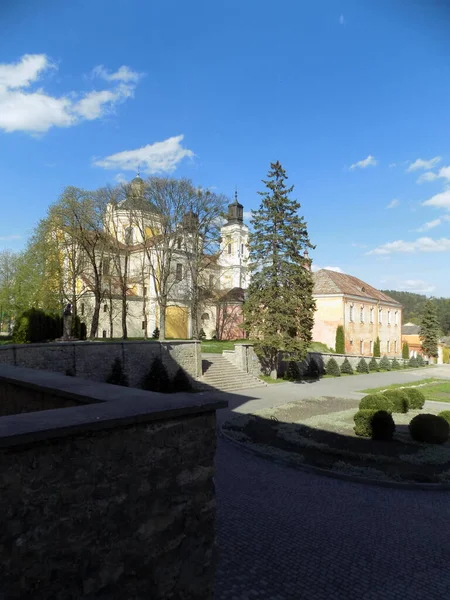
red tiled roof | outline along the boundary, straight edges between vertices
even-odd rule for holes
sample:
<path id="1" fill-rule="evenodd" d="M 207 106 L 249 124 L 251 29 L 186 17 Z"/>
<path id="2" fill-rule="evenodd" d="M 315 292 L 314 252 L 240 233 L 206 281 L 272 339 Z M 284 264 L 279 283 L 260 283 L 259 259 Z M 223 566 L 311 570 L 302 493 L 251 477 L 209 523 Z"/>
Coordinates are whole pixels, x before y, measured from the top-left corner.
<path id="1" fill-rule="evenodd" d="M 357 278 L 346 274 L 324 269 L 321 269 L 313 274 L 314 284 L 314 295 L 327 295 L 342 294 L 361 297 L 372 300 L 384 302 L 401 306 L 401 304 L 392 298 L 368 284 Z"/>

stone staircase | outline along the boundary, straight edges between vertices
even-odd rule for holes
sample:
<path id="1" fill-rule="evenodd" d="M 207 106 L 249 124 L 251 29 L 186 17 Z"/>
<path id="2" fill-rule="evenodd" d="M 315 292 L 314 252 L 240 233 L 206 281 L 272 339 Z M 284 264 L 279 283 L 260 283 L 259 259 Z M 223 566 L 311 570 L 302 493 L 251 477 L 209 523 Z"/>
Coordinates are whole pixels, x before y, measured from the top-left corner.
<path id="1" fill-rule="evenodd" d="M 242 371 L 221 354 L 212 354 L 202 353 L 202 369 L 203 375 L 200 381 L 206 386 L 210 386 L 220 391 L 228 392 L 232 392 L 245 389 L 263 387 L 268 386 L 263 381 Z"/>

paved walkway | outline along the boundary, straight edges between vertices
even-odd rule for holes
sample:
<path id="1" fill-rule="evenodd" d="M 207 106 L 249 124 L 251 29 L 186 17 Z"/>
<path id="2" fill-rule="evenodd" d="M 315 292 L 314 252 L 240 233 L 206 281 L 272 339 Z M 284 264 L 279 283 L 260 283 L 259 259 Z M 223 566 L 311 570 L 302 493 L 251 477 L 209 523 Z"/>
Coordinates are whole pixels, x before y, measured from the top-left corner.
<path id="1" fill-rule="evenodd" d="M 216 600 L 447 600 L 450 596 L 450 492 L 408 491 L 349 483 L 305 473 L 281 466 L 241 451 L 220 438 L 218 447 L 216 483 L 218 512 L 217 521 L 219 562 L 216 585 Z M 321 381 L 313 384 L 277 384 L 258 390 L 261 400 L 250 393 L 230 396 L 232 408 L 245 412 L 295 399 L 331 395 L 343 396 L 359 389 L 433 376 L 450 378 L 450 367 L 439 367 L 430 371 L 379 374 Z M 229 415 L 229 410 L 225 410 L 218 416 L 220 422 Z"/>

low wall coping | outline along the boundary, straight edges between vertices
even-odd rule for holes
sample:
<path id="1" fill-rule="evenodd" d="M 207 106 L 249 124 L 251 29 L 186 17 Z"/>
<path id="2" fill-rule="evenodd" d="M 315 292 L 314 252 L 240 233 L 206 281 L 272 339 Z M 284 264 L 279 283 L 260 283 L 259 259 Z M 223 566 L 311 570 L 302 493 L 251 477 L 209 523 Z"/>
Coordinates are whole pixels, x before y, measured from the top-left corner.
<path id="1" fill-rule="evenodd" d="M 137 345 L 142 344 L 166 345 L 185 344 L 200 344 L 201 340 L 153 340 L 149 339 L 145 340 L 123 340 L 119 338 L 116 340 L 103 341 L 99 339 L 81 341 L 79 340 L 74 340 L 54 342 L 44 342 L 25 344 L 2 344 L 0 347 L 0 351 L 10 349 L 25 349 L 29 347 L 44 347 L 46 348 L 51 347 L 72 346 L 74 345 L 79 346 L 96 344 L 107 345 L 129 344 L 133 344 Z"/>
<path id="2" fill-rule="evenodd" d="M 185 393 L 163 394 L 82 379 L 49 372 L 7 365 L 0 365 L 0 379 L 14 385 L 30 388 L 54 395 L 73 399 L 81 404 L 78 406 L 17 414 L 0 417 L 0 447 L 11 447 L 93 431 L 174 418 L 211 412 L 227 407 L 228 403 L 223 400 L 208 399 L 202 394 L 189 394 Z"/>

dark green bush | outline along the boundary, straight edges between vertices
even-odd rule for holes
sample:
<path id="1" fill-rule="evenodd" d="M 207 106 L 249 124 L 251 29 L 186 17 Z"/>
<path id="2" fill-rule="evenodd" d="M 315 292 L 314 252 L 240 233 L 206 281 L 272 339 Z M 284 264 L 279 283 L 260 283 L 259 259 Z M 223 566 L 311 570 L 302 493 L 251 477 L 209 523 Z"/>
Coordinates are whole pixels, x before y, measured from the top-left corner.
<path id="1" fill-rule="evenodd" d="M 110 374 L 108 376 L 105 383 L 108 383 L 121 386 L 128 387 L 128 379 L 125 373 L 124 373 L 122 361 L 118 358 L 115 358 L 111 368 Z"/>
<path id="2" fill-rule="evenodd" d="M 379 371 L 379 368 L 377 360 L 375 358 L 373 356 L 369 362 L 368 367 L 370 372 L 375 372 Z"/>
<path id="3" fill-rule="evenodd" d="M 71 334 L 71 336 L 77 339 L 80 339 L 80 335 L 81 321 L 79 316 L 75 315 L 72 319 Z"/>
<path id="4" fill-rule="evenodd" d="M 402 368 L 400 362 L 394 356 L 394 360 L 393 358 L 391 365 L 392 370 L 398 370 Z"/>
<path id="5" fill-rule="evenodd" d="M 12 336 L 14 343 L 34 343 L 52 340 L 62 336 L 62 319 L 60 316 L 48 313 L 40 309 L 32 308 L 22 313 L 18 318 L 15 323 Z"/>
<path id="6" fill-rule="evenodd" d="M 287 364 L 286 370 L 284 375 L 284 379 L 290 381 L 298 381 L 300 378 L 300 372 L 297 363 L 294 361 L 289 361 Z"/>
<path id="7" fill-rule="evenodd" d="M 424 360 L 422 355 L 418 355 L 416 358 L 418 368 L 419 367 L 424 367 L 425 365 L 425 360 Z"/>
<path id="8" fill-rule="evenodd" d="M 326 366 L 326 373 L 334 377 L 339 377 L 341 374 L 341 370 L 340 372 L 339 366 L 334 358 L 330 358 L 327 363 Z"/>
<path id="9" fill-rule="evenodd" d="M 450 426 L 450 410 L 446 410 L 439 413 L 438 416 L 446 420 L 449 424 Z"/>
<path id="10" fill-rule="evenodd" d="M 381 370 L 390 371 L 391 369 L 391 364 L 387 356 L 385 355 L 380 359 L 379 364 L 380 371 Z"/>
<path id="11" fill-rule="evenodd" d="M 359 373 L 369 373 L 369 368 L 367 363 L 364 358 L 361 358 L 357 365 L 356 370 Z"/>
<path id="12" fill-rule="evenodd" d="M 154 339 L 159 339 L 160 335 L 160 331 L 158 327 L 156 327 L 153 332 L 152 337 Z"/>
<path id="13" fill-rule="evenodd" d="M 380 441 L 388 441 L 392 440 L 396 428 L 395 423 L 391 414 L 389 411 L 380 410 L 373 415 L 371 423 L 372 427 L 372 439 Z"/>
<path id="14" fill-rule="evenodd" d="M 419 366 L 417 360 L 417 358 L 413 357 L 411 357 L 408 362 L 408 366 L 410 367 L 417 368 Z"/>
<path id="15" fill-rule="evenodd" d="M 169 376 L 167 370 L 162 361 L 159 357 L 156 357 L 151 364 L 149 372 L 143 379 L 141 387 L 145 390 L 166 393 L 170 393 L 171 389 L 171 385 Z"/>
<path id="16" fill-rule="evenodd" d="M 409 402 L 408 397 L 404 391 L 400 389 L 384 390 L 383 394 L 387 399 L 391 401 L 392 407 L 392 412 L 397 413 L 407 413 L 409 410 Z"/>
<path id="17" fill-rule="evenodd" d="M 416 388 L 404 388 L 403 391 L 407 395 L 410 408 L 414 410 L 422 409 L 424 405 L 425 401 L 425 396 L 421 391 Z"/>
<path id="18" fill-rule="evenodd" d="M 407 342 L 405 341 L 402 346 L 402 358 L 408 360 L 409 358 L 409 346 Z"/>
<path id="19" fill-rule="evenodd" d="M 363 437 L 372 437 L 372 419 L 374 415 L 378 412 L 378 409 L 365 409 L 363 410 L 359 410 L 354 416 L 354 420 L 355 424 L 354 429 L 356 435 Z"/>
<path id="20" fill-rule="evenodd" d="M 373 356 L 379 358 L 381 353 L 380 352 L 380 341 L 379 337 L 377 337 L 374 344 L 373 352 Z"/>
<path id="21" fill-rule="evenodd" d="M 87 336 L 87 327 L 85 322 L 81 322 L 80 325 L 80 339 L 82 340 L 86 340 Z"/>
<path id="22" fill-rule="evenodd" d="M 192 391 L 192 385 L 190 380 L 188 376 L 184 370 L 180 366 L 176 373 L 172 383 L 172 390 L 175 392 L 187 392 Z"/>
<path id="23" fill-rule="evenodd" d="M 380 393 L 378 394 L 369 394 L 363 397 L 360 402 L 359 407 L 360 410 L 381 410 L 389 412 L 392 412 L 392 403 L 387 397 Z"/>
<path id="24" fill-rule="evenodd" d="M 448 440 L 449 434 L 450 426 L 446 419 L 440 416 L 429 414 L 421 414 L 414 417 L 409 424 L 409 430 L 412 438 L 419 442 L 434 444 L 440 444 L 444 443 Z"/>
<path id="25" fill-rule="evenodd" d="M 353 369 L 348 359 L 349 358 L 345 358 L 343 362 L 340 367 L 340 370 L 342 374 L 353 374 Z"/>
<path id="26" fill-rule="evenodd" d="M 345 342 L 344 327 L 341 325 L 339 325 L 336 330 L 335 345 L 335 352 L 339 354 L 344 354 L 345 352 Z"/>

